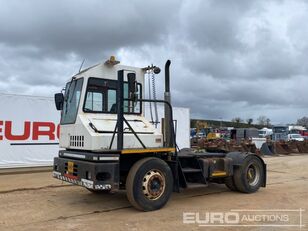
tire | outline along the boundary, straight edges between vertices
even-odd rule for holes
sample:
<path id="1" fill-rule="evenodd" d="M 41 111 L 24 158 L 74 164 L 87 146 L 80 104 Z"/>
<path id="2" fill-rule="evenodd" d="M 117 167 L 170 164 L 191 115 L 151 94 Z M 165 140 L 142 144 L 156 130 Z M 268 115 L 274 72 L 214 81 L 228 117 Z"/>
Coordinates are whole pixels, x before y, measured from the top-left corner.
<path id="1" fill-rule="evenodd" d="M 235 187 L 236 187 L 238 191 L 245 193 L 251 193 L 256 192 L 260 188 L 264 181 L 264 168 L 263 164 L 259 158 L 253 155 L 248 155 L 245 159 L 243 163 L 239 168 L 235 168 L 234 171 L 234 179 Z"/>
<path id="2" fill-rule="evenodd" d="M 127 197 L 130 203 L 137 209 L 144 211 L 151 211 L 159 209 L 163 207 L 168 201 L 172 193 L 173 189 L 173 177 L 172 172 L 170 168 L 166 162 L 160 159 L 151 157 L 142 159 L 135 163 L 130 170 L 126 181 L 126 185 Z"/>
<path id="3" fill-rule="evenodd" d="M 225 185 L 232 191 L 238 191 L 235 185 L 233 176 L 229 177 L 228 176 L 225 180 Z"/>

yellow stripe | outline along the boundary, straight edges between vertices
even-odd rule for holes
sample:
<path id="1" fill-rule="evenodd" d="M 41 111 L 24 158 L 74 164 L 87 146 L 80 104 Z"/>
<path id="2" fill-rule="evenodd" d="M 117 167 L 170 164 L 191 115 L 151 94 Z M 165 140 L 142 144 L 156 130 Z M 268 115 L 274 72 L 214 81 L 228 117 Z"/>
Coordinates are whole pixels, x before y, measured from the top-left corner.
<path id="1" fill-rule="evenodd" d="M 228 174 L 226 172 L 222 171 L 216 171 L 218 172 L 213 172 L 212 175 L 214 177 L 225 176 Z"/>
<path id="2" fill-rule="evenodd" d="M 133 154 L 148 153 L 165 152 L 175 152 L 175 148 L 148 148 L 146 149 L 126 149 L 121 151 L 121 154 Z"/>

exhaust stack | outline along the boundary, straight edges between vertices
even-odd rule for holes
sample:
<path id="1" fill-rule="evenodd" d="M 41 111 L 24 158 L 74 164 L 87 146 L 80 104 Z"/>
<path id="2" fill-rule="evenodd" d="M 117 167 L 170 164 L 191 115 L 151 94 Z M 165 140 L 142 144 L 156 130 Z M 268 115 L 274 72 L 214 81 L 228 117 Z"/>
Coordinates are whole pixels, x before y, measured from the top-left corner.
<path id="1" fill-rule="evenodd" d="M 165 104 L 164 113 L 164 136 L 165 146 L 168 147 L 174 147 L 173 134 L 171 130 L 173 126 L 170 123 L 171 113 L 170 108 L 166 105 Z M 170 72 L 169 68 L 171 63 L 170 59 L 169 61 L 168 59 L 165 65 L 165 85 L 164 100 L 170 103 L 171 104 L 170 85 Z"/>

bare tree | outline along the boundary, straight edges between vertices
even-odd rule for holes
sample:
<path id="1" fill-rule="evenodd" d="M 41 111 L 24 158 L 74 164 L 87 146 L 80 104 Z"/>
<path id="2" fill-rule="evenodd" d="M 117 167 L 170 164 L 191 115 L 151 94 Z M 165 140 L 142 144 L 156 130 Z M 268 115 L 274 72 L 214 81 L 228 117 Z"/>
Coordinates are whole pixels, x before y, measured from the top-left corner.
<path id="1" fill-rule="evenodd" d="M 240 117 L 236 117 L 232 119 L 231 122 L 238 123 L 242 123 L 243 121 Z"/>
<path id="2" fill-rule="evenodd" d="M 248 125 L 251 125 L 253 123 L 253 119 L 252 118 L 248 118 L 246 121 Z"/>
<path id="3" fill-rule="evenodd" d="M 266 126 L 269 127 L 271 126 L 270 119 L 268 117 L 266 120 Z"/>
<path id="4" fill-rule="evenodd" d="M 308 126 L 308 117 L 305 116 L 297 120 L 297 125 L 303 126 L 307 128 Z"/>
<path id="5" fill-rule="evenodd" d="M 260 115 L 257 119 L 259 125 L 268 126 L 270 126 L 270 119 L 263 115 L 261 117 Z"/>

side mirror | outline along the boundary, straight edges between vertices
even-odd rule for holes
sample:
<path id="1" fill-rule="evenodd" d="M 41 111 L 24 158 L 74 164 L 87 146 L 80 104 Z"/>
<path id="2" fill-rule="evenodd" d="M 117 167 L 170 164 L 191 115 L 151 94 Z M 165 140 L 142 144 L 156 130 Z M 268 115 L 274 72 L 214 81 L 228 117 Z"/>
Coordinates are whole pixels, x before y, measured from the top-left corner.
<path id="1" fill-rule="evenodd" d="M 56 93 L 54 97 L 55 101 L 56 108 L 57 110 L 61 110 L 63 109 L 64 97 L 62 93 L 57 93 L 57 95 Z"/>
<path id="2" fill-rule="evenodd" d="M 131 93 L 135 93 L 136 91 L 137 84 L 136 83 L 136 74 L 134 73 L 129 73 L 127 74 L 128 84 L 129 92 Z"/>
<path id="3" fill-rule="evenodd" d="M 133 100 L 134 102 L 137 98 L 137 97 L 136 93 L 137 89 L 136 74 L 134 73 L 128 73 L 127 76 L 128 82 L 129 98 Z"/>

